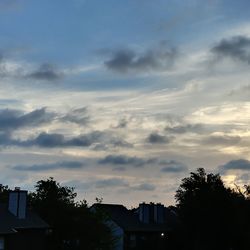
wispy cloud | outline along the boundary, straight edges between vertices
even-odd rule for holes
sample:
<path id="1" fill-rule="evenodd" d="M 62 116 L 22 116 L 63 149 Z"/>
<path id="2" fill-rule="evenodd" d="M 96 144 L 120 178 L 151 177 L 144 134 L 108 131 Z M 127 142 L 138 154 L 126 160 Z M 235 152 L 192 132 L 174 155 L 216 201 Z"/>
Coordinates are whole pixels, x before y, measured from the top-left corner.
<path id="1" fill-rule="evenodd" d="M 87 107 L 82 107 L 84 108 L 79 108 L 70 110 L 69 112 L 61 117 L 61 120 L 64 122 L 69 122 L 78 124 L 85 125 L 89 122 L 90 116 L 89 116 Z"/>
<path id="2" fill-rule="evenodd" d="M 48 163 L 29 165 L 16 165 L 11 167 L 12 169 L 20 171 L 38 171 L 36 172 L 43 171 L 48 171 L 60 169 L 65 169 L 70 170 L 79 169 L 83 167 L 85 165 L 81 162 L 75 161 L 61 161 L 63 162 Z"/>
<path id="3" fill-rule="evenodd" d="M 183 125 L 167 126 L 165 129 L 166 132 L 176 134 L 193 133 L 200 133 L 204 131 L 204 125 L 200 124 L 181 124 Z"/>
<path id="4" fill-rule="evenodd" d="M 156 188 L 156 186 L 152 184 L 148 183 L 143 183 L 138 185 L 132 188 L 135 190 L 144 191 L 154 191 Z"/>
<path id="5" fill-rule="evenodd" d="M 99 164 L 103 164 L 118 165 L 129 165 L 137 167 L 141 167 L 145 165 L 145 164 L 149 164 L 155 161 L 155 159 L 145 159 L 133 156 L 134 157 L 123 155 L 109 155 L 105 157 L 104 158 L 99 160 Z"/>
<path id="6" fill-rule="evenodd" d="M 123 179 L 119 178 L 110 178 L 108 179 L 104 179 L 96 181 L 95 184 L 96 188 L 102 188 L 119 187 L 129 187 L 129 183 Z"/>
<path id="7" fill-rule="evenodd" d="M 237 144 L 241 141 L 241 137 L 239 136 L 220 135 L 212 135 L 203 139 L 203 143 L 205 144 L 214 145 L 233 145 Z"/>
<path id="8" fill-rule="evenodd" d="M 188 169 L 188 167 L 184 164 L 180 162 L 172 160 L 170 161 L 162 161 L 161 164 L 165 166 L 161 169 L 162 172 L 167 173 L 177 173 L 186 172 Z"/>

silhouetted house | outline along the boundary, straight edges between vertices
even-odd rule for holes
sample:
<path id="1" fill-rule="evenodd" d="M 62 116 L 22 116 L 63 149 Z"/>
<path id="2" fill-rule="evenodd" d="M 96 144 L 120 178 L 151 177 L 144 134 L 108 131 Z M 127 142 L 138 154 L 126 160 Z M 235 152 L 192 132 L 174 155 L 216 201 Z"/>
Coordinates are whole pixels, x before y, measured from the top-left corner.
<path id="1" fill-rule="evenodd" d="M 103 212 L 107 215 L 106 223 L 112 229 L 113 235 L 116 239 L 115 250 L 142 249 L 153 249 L 155 250 L 166 249 L 170 243 L 169 241 L 171 234 L 175 227 L 173 219 L 169 219 L 172 217 L 176 217 L 176 214 L 170 214 L 173 212 L 161 204 L 159 204 L 149 203 L 151 204 L 141 203 L 137 209 L 129 210 L 122 205 L 108 204 L 95 204 L 92 206 L 92 210 L 100 209 L 99 211 Z"/>
<path id="2" fill-rule="evenodd" d="M 46 250 L 46 235 L 49 228 L 48 224 L 43 221 L 38 215 L 28 209 L 27 208 L 27 191 L 23 191 L 16 188 L 15 191 L 11 191 L 9 195 L 9 200 L 8 204 L 0 204 L 0 250 L 16 250 L 20 249 L 25 250 Z"/>

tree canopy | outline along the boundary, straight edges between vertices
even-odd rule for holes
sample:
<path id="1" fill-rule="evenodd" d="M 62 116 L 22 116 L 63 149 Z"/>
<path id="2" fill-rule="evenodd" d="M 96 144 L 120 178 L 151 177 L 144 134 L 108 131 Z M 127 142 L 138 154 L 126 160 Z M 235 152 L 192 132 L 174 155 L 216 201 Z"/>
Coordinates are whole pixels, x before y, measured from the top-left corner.
<path id="1" fill-rule="evenodd" d="M 180 186 L 177 191 L 175 196 L 183 226 L 183 235 L 186 240 L 185 242 L 189 248 L 193 250 L 212 249 L 216 249 L 220 250 L 227 249 L 245 249 L 245 241 L 244 236 L 247 232 L 247 224 L 249 225 L 249 219 L 247 223 L 246 220 L 250 217 L 246 214 L 246 210 L 249 205 L 247 202 L 247 196 L 237 190 L 228 188 L 224 184 L 219 174 L 207 174 L 203 168 L 199 168 L 196 172 L 191 172 L 189 177 L 183 179 Z"/>
<path id="2" fill-rule="evenodd" d="M 99 249 L 112 249 L 113 240 L 110 229 L 104 224 L 101 217 L 91 212 L 85 200 L 78 202 L 74 201 L 77 195 L 73 187 L 63 186 L 61 185 L 52 178 L 48 178 L 50 179 L 38 181 L 35 187 L 35 191 L 29 194 L 29 201 L 30 205 L 52 228 L 53 232 L 50 239 L 50 245 L 52 250 L 71 249 L 84 249 L 88 250 Z"/>

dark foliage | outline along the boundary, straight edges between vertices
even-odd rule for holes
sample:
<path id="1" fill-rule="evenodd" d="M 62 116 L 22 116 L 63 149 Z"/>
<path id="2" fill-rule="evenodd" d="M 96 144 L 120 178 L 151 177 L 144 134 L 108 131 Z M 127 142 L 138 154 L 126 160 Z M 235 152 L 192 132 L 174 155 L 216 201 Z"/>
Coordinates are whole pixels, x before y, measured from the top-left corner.
<path id="1" fill-rule="evenodd" d="M 248 193 L 249 187 L 246 187 L 246 193 L 242 193 L 239 189 L 230 189 L 225 187 L 220 175 L 216 174 L 207 174 L 204 169 L 200 168 L 196 172 L 192 172 L 189 177 L 183 179 L 181 184 L 175 195 L 179 212 L 183 227 L 182 233 L 183 245 L 185 245 L 185 249 L 199 250 L 212 249 L 216 250 L 231 249 L 249 249 L 249 242 L 247 242 L 250 235 L 248 229 L 250 225 L 249 216 L 249 204 Z"/>
<path id="2" fill-rule="evenodd" d="M 8 203 L 9 192 L 10 190 L 7 185 L 3 186 L 5 185 L 0 184 L 0 203 Z"/>
<path id="3" fill-rule="evenodd" d="M 29 194 L 29 202 L 31 207 L 46 221 L 47 221 L 52 228 L 52 233 L 50 237 L 50 245 L 52 250 L 71 249 L 73 250 L 80 249 L 92 250 L 97 249 L 112 249 L 112 244 L 113 240 L 109 228 L 104 225 L 101 218 L 102 217 L 95 214 L 90 211 L 85 200 L 79 202 L 75 202 L 76 194 L 73 187 L 62 186 L 52 178 L 48 178 L 50 179 L 38 181 L 35 187 L 36 188 L 35 192 Z"/>

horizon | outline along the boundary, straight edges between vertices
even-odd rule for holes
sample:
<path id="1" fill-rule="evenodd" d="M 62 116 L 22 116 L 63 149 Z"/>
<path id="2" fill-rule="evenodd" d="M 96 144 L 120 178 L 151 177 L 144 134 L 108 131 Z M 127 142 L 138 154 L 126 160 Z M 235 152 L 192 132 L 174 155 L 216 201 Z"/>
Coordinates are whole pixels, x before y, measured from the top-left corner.
<path id="1" fill-rule="evenodd" d="M 174 206 L 175 207 L 177 206 L 176 202 L 173 204 L 168 204 L 165 202 L 160 202 L 156 200 L 154 202 L 150 201 L 146 201 L 142 199 L 137 201 L 137 203 L 131 204 L 124 204 L 121 200 L 121 202 L 116 203 L 111 200 L 107 202 L 102 198 L 104 197 L 98 197 L 96 196 L 93 201 L 89 201 L 84 198 L 86 197 L 79 197 L 79 196 L 76 190 L 76 187 L 72 186 L 66 186 L 73 189 L 73 192 L 77 194 L 73 202 L 86 201 L 87 206 L 90 207 L 95 204 L 114 205 L 120 205 L 124 206 L 128 209 L 130 210 L 139 207 L 140 204 L 162 204 L 166 207 Z M 237 192 L 238 191 L 242 191 L 244 194 L 244 187 L 242 186 L 236 186 L 236 190 L 235 188 L 235 184 L 233 185 L 234 187 L 225 184 L 225 181 L 224 181 L 219 173 L 212 173 L 206 172 L 206 169 L 204 169 L 205 173 L 208 174 L 218 175 L 219 174 L 223 183 L 226 188 L 230 188 L 233 191 Z M 12 191 L 14 192 L 18 190 L 18 191 L 22 191 L 30 193 L 35 192 L 36 192 L 35 187 L 38 183 L 34 183 L 34 188 L 29 190 L 22 189 L 22 187 L 18 187 L 16 186 L 10 187 L 10 186 L 6 184 L 7 188 L 10 192 Z M 47 181 L 52 178 L 52 179 L 62 187 L 67 187 L 61 184 L 63 183 L 58 182 L 54 177 L 49 177 L 48 179 L 44 179 L 41 181 Z M 189 173 L 189 175 L 185 176 L 185 178 L 190 178 L 191 173 L 197 173 L 197 168 L 196 171 L 192 172 Z M 181 182 L 179 183 L 183 183 L 183 179 L 179 181 Z M 173 194 L 175 198 L 175 196 L 176 192 Z M 180 186 L 176 189 L 177 192 L 177 190 Z"/>
<path id="2" fill-rule="evenodd" d="M 215 0 L 188 0 L 184 2 L 179 0 L 135 0 L 122 1 L 110 0 L 101 2 L 96 0 L 44 0 L 39 2 L 28 0 L 0 0 L 0 28 L 1 32 L 0 49 L 0 140 L 1 170 L 0 183 L 13 187 L 18 186 L 33 191 L 36 181 L 53 176 L 60 184 L 75 187 L 79 197 L 91 202 L 97 197 L 102 198 L 105 203 L 114 202 L 129 207 L 142 202 L 160 202 L 165 205 L 175 205 L 174 195 L 183 178 L 200 167 L 205 168 L 207 172 L 219 173 L 227 186 L 248 184 L 250 179 L 250 127 L 250 81 L 250 33 L 249 0 Z"/>

